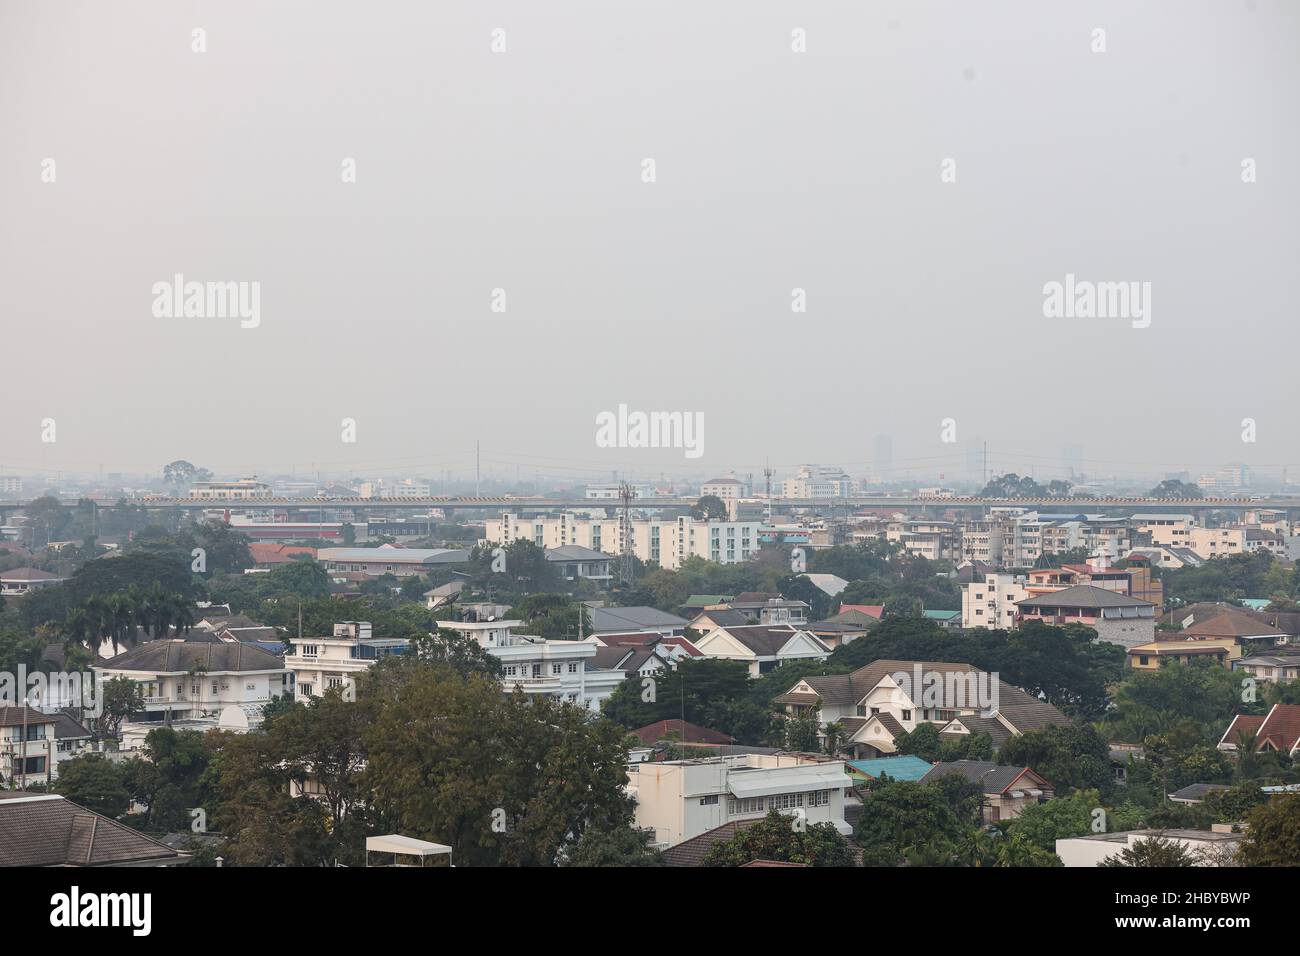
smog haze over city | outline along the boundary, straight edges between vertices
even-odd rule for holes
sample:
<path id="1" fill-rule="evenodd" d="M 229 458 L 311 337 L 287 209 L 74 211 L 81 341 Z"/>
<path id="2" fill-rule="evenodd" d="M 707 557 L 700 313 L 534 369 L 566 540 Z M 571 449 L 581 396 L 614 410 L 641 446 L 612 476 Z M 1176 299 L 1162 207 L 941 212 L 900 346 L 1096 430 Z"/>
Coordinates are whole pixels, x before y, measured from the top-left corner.
<path id="1" fill-rule="evenodd" d="M 559 900 L 587 902 L 590 946 L 609 885 L 682 911 L 737 886 L 721 869 L 763 867 L 804 888 L 803 868 L 888 870 L 850 920 L 894 929 L 900 907 L 940 911 L 945 939 L 1001 937 L 1024 946 L 1155 929 L 1295 931 L 1282 867 L 1300 867 L 1300 443 L 1294 279 L 1300 255 L 1300 4 L 1292 0 L 673 0 L 637 4 L 592 0 L 0 0 L 0 868 L 25 868 L 0 909 L 34 946 L 74 929 L 193 945 L 205 901 L 222 900 L 224 937 L 371 947 L 385 924 L 415 939 L 509 927 L 556 933 Z M 845 940 L 844 906 L 819 891 L 819 906 L 777 915 L 737 894 L 727 916 Z"/>

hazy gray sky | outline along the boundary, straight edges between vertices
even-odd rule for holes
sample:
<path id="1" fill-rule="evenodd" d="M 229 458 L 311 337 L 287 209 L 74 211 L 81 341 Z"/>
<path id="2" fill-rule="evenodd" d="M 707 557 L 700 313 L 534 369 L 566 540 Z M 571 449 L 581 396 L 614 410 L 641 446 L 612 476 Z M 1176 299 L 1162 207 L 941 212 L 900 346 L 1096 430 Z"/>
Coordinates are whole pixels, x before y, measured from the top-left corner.
<path id="1" fill-rule="evenodd" d="M 481 438 L 486 462 L 550 464 L 579 471 L 746 470 L 818 460 L 865 471 L 875 434 L 892 434 L 895 461 L 961 461 L 972 437 L 1056 469 L 1064 443 L 1082 444 L 1085 459 L 1193 467 L 1232 460 L 1299 467 L 1295 308 L 1300 7 L 1291 2 L 754 2 L 84 2 L 0 0 L 0 313 L 4 321 L 0 471 L 150 469 L 181 456 L 216 470 L 463 471 Z M 596 447 L 595 415 L 625 403 L 633 409 L 702 412 L 705 454 Z M 1087 280 L 1151 282 L 1151 323 L 1043 317 L 1043 285 L 1068 273 Z M 152 285 L 178 272 L 191 280 L 261 282 L 260 326 L 244 330 L 236 318 L 155 318 Z M 944 417 L 957 419 L 958 446 L 939 442 Z M 1257 419 L 1258 443 L 1241 443 L 1241 418 Z M 341 418 L 357 420 L 357 443 L 340 442 Z M 791 313 L 792 288 L 807 290 L 808 313 Z M 57 420 L 57 442 L 41 443 L 43 418 Z M 492 289 L 506 289 L 507 312 L 490 311 Z M 344 158 L 356 158 L 357 182 L 341 182 Z M 940 182 L 943 159 L 956 160 L 956 183 Z M 1256 160 L 1258 182 L 1241 182 L 1245 157 Z M 192 53 L 192 29 L 206 30 L 206 53 Z M 657 182 L 642 182 L 642 159 L 655 159 Z M 791 51 L 794 29 L 806 30 L 807 53 Z M 1106 53 L 1092 53 L 1093 29 L 1105 29 Z M 495 28 L 505 30 L 506 53 L 490 51 Z"/>

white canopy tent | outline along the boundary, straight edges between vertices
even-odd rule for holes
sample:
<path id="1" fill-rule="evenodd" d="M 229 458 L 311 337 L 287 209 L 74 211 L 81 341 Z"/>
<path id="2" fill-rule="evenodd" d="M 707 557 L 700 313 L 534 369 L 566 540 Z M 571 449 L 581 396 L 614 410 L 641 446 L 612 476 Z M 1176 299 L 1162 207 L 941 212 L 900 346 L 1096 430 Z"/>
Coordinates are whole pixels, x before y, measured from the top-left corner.
<path id="1" fill-rule="evenodd" d="M 440 856 L 447 856 L 449 866 L 452 848 L 449 846 L 395 834 L 366 838 L 366 866 L 397 867 L 401 866 L 422 867 L 431 865 L 429 861 Z M 380 861 L 390 857 L 391 861 L 377 862 L 372 861 L 372 854 L 378 854 Z M 419 862 L 401 862 L 402 857 L 415 859 Z"/>

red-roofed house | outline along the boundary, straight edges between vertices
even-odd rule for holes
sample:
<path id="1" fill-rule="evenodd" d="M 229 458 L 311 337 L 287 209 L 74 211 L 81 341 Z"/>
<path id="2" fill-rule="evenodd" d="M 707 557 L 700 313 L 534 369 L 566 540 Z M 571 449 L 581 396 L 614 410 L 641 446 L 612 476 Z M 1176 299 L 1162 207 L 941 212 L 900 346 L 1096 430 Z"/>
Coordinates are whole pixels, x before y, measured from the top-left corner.
<path id="1" fill-rule="evenodd" d="M 883 611 L 883 605 L 855 604 L 842 603 L 840 606 L 840 613 L 842 614 L 847 611 L 854 610 L 860 612 L 878 620 L 882 617 Z"/>
<path id="2" fill-rule="evenodd" d="M 668 719 L 659 721 L 630 732 L 648 746 L 663 740 L 671 739 L 685 743 L 715 745 L 720 746 L 734 743 L 734 738 L 721 732 L 678 719 Z"/>
<path id="3" fill-rule="evenodd" d="M 1236 715 L 1218 744 L 1220 750 L 1235 751 L 1246 745 L 1253 735 L 1255 752 L 1273 751 L 1293 756 L 1300 752 L 1300 705 L 1275 704 L 1265 717 Z"/>
<path id="4" fill-rule="evenodd" d="M 268 567 L 288 563 L 297 559 L 301 554 L 313 559 L 316 555 L 316 549 L 311 547 L 291 545 L 272 542 L 253 542 L 249 544 L 249 549 L 256 565 L 260 567 Z"/>

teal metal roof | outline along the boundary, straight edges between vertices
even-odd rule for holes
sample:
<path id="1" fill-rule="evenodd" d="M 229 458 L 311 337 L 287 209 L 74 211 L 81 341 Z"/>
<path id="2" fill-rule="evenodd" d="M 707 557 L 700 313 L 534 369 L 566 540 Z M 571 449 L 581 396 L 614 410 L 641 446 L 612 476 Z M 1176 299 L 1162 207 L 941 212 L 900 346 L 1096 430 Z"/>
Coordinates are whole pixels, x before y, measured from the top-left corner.
<path id="1" fill-rule="evenodd" d="M 872 779 L 877 779 L 882 773 L 888 775 L 891 780 L 918 781 L 931 769 L 932 765 L 923 759 L 913 755 L 847 761 L 848 767 Z"/>

